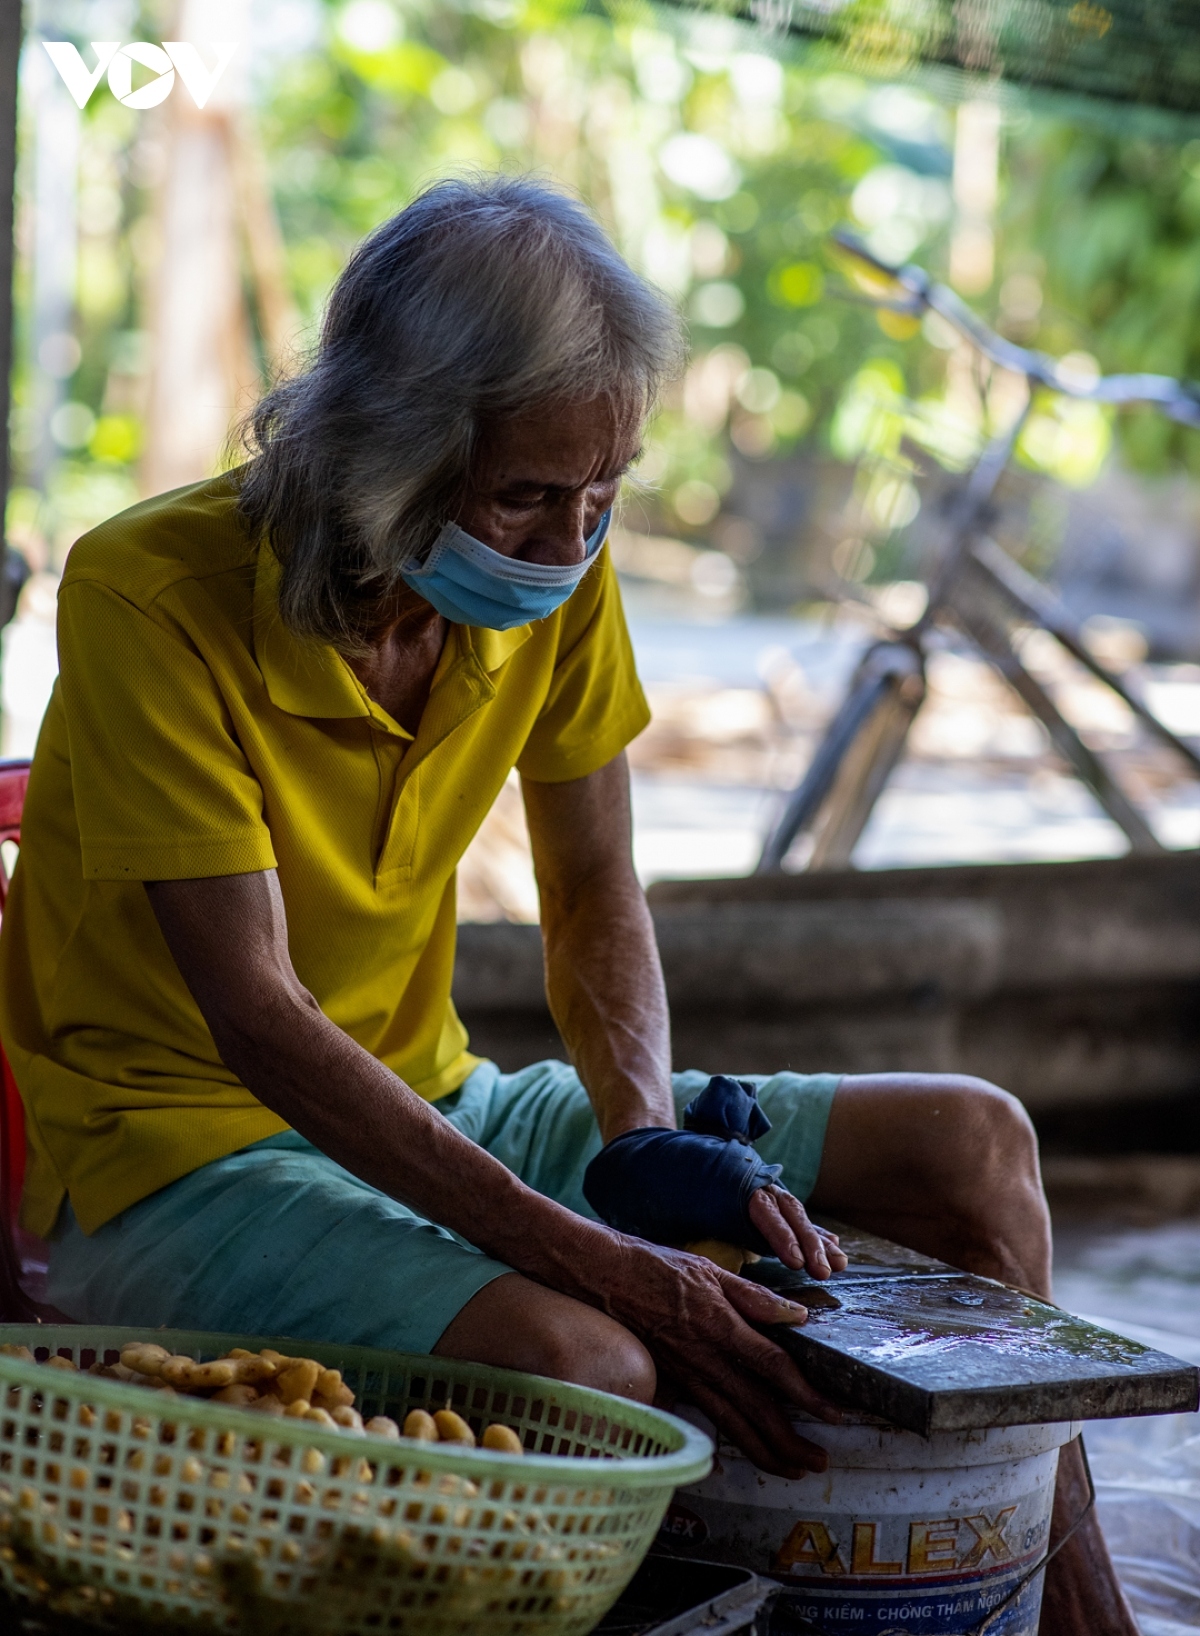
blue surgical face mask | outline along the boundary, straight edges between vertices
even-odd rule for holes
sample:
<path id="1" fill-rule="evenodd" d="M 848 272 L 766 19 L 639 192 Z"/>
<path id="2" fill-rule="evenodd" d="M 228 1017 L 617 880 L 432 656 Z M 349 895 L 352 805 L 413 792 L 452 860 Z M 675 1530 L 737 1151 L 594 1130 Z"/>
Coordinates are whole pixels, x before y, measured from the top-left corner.
<path id="1" fill-rule="evenodd" d="M 607 536 L 611 514 L 607 510 L 586 543 L 585 558 L 577 565 L 561 566 L 527 562 L 505 556 L 475 539 L 456 524 L 447 524 L 432 546 L 427 561 L 421 568 L 401 571 L 404 582 L 451 622 L 503 631 L 546 618 L 569 598 L 593 563 Z"/>

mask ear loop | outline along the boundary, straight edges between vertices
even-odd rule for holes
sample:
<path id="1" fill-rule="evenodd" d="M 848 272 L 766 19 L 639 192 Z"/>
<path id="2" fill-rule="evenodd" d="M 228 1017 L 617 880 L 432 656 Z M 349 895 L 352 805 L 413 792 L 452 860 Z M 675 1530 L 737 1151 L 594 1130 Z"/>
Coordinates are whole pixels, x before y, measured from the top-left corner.
<path id="1" fill-rule="evenodd" d="M 417 577 L 427 576 L 435 570 L 439 561 L 452 547 L 453 531 L 457 528 L 456 524 L 446 523 L 430 546 L 424 561 L 418 564 L 406 564 L 401 570 L 402 575 Z"/>

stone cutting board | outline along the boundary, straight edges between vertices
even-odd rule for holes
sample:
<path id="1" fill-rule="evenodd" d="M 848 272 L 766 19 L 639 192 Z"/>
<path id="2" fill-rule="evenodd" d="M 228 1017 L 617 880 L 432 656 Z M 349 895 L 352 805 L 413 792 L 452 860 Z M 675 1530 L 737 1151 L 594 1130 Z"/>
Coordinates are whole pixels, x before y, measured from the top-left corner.
<path id="1" fill-rule="evenodd" d="M 838 1232 L 850 1263 L 845 1271 L 819 1283 L 768 1258 L 751 1269 L 751 1276 L 809 1307 L 808 1324 L 782 1332 L 782 1341 L 815 1386 L 837 1401 L 917 1433 L 1194 1411 L 1200 1401 L 1200 1369 L 1103 1329 L 995 1281 L 970 1274 L 858 1230 L 828 1220 L 823 1224 Z"/>

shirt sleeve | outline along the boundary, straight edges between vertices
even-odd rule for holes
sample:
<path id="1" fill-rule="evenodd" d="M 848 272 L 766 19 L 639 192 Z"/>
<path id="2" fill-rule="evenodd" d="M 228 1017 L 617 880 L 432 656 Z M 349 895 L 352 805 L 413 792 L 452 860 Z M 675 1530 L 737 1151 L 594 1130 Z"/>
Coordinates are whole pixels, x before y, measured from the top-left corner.
<path id="1" fill-rule="evenodd" d="M 240 746 L 215 677 L 182 630 L 95 581 L 79 581 L 63 586 L 59 606 L 60 688 L 68 732 L 73 796 L 81 844 L 84 878 L 100 880 L 184 879 L 253 872 L 275 867 L 275 856 L 263 814 L 262 791 Z"/>
<path id="2" fill-rule="evenodd" d="M 560 782 L 583 777 L 608 763 L 650 723 L 650 712 L 637 675 L 616 575 L 606 546 L 595 566 L 562 610 L 558 654 L 548 693 L 517 763 L 518 771 L 535 782 Z"/>

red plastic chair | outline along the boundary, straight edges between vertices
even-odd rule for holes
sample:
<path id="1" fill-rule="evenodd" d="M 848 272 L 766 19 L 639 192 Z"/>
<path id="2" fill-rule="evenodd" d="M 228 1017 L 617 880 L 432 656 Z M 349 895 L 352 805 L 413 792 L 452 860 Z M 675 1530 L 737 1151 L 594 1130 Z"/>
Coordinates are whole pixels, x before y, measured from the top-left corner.
<path id="1" fill-rule="evenodd" d="M 36 1309 L 21 1286 L 21 1260 L 14 1237 L 17 1215 L 24 1180 L 26 1155 L 23 1105 L 7 1058 L 0 1047 L 0 1070 L 2 1074 L 2 1093 L 0 1097 L 0 1319 L 7 1321 L 28 1321 L 36 1316 Z M 0 842 L 20 843 L 21 819 L 31 765 L 27 760 L 0 761 Z M 9 886 L 9 871 L 0 855 L 0 915 L 5 905 Z"/>

